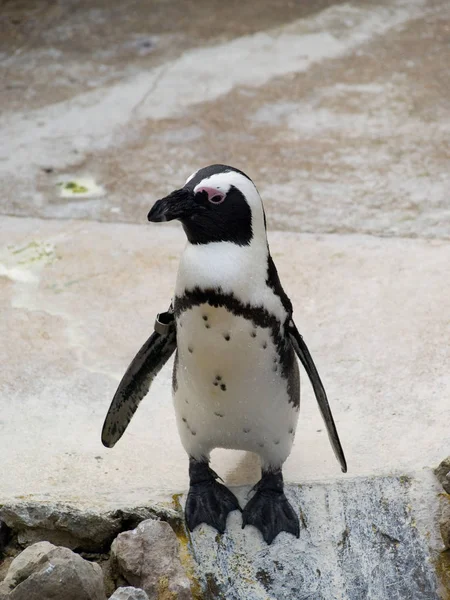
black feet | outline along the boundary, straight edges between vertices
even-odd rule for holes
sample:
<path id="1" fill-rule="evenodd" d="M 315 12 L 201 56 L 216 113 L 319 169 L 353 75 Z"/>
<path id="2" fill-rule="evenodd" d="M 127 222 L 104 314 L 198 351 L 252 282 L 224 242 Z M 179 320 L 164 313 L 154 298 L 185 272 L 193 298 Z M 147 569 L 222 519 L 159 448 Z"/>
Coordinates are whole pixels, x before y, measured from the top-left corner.
<path id="1" fill-rule="evenodd" d="M 262 478 L 255 487 L 256 493 L 247 504 L 243 511 L 242 517 L 243 521 L 242 525 L 243 529 L 246 525 L 252 525 L 258 529 L 262 534 L 267 544 L 271 544 L 277 535 L 283 531 L 290 533 L 299 538 L 299 520 L 283 491 L 284 485 L 281 470 L 272 473 L 268 472 L 263 472 Z"/>
<path id="2" fill-rule="evenodd" d="M 205 523 L 211 526 L 221 533 L 225 531 L 228 514 L 234 510 L 240 510 L 238 500 L 230 490 L 216 481 L 218 476 L 209 466 L 207 462 L 202 462 L 190 459 L 189 471 L 190 479 L 190 487 L 185 508 L 185 519 L 189 530 L 193 531 L 196 526 Z M 253 525 L 261 532 L 266 543 L 270 544 L 280 532 L 285 531 L 299 538 L 299 520 L 283 491 L 284 487 L 282 474 L 279 470 L 274 472 L 263 472 L 261 479 L 255 487 L 255 494 L 244 508 L 242 516 L 242 527 Z"/>
<path id="3" fill-rule="evenodd" d="M 238 500 L 230 490 L 215 480 L 218 476 L 209 466 L 207 462 L 200 462 L 190 459 L 189 471 L 190 479 L 190 487 L 185 508 L 185 514 L 186 524 L 191 532 L 198 524 L 205 523 L 217 529 L 220 533 L 224 533 L 228 514 L 234 510 L 240 510 Z"/>

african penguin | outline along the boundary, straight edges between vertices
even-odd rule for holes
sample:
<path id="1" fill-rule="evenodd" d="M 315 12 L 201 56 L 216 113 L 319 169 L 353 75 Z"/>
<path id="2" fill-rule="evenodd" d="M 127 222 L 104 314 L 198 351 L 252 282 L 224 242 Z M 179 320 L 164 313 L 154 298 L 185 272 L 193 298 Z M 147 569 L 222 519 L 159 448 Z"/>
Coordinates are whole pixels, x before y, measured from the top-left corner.
<path id="1" fill-rule="evenodd" d="M 344 471 L 346 464 L 323 387 L 307 348 L 292 319 L 292 305 L 281 285 L 267 242 L 265 214 L 260 196 L 251 179 L 240 170 L 224 165 L 216 164 L 201 169 L 189 177 L 184 186 L 156 203 L 149 213 L 148 220 L 154 222 L 180 220 L 187 237 L 187 244 L 181 257 L 172 304 L 167 319 L 155 342 L 148 341 L 131 365 L 117 393 L 110 410 L 113 417 L 104 428 L 104 443 L 111 446 L 123 431 L 154 376 L 174 350 L 173 398 L 180 437 L 189 458 L 190 487 L 185 508 L 186 521 L 190 530 L 205 522 L 223 533 L 229 511 L 240 510 L 238 500 L 228 488 L 216 481 L 218 477 L 209 466 L 210 454 L 214 448 L 240 449 L 257 453 L 261 459 L 262 475 L 254 494 L 242 511 L 243 527 L 249 524 L 260 530 L 269 545 L 281 530 L 299 536 L 299 520 L 284 493 L 282 467 L 292 448 L 300 407 L 300 382 L 296 354 L 304 365 L 311 380 L 336 454 Z M 174 319 L 175 327 L 169 331 L 170 319 Z"/>

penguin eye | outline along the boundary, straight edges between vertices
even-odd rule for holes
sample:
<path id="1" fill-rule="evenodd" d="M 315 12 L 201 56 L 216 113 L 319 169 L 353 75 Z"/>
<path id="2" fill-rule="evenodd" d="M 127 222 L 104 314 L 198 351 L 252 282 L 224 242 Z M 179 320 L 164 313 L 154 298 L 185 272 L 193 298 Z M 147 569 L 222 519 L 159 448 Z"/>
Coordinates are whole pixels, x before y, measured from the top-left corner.
<path id="1" fill-rule="evenodd" d="M 212 197 L 208 197 L 208 199 L 211 203 L 215 204 L 219 204 L 225 200 L 225 195 L 223 194 L 216 194 L 216 195 Z"/>
<path id="2" fill-rule="evenodd" d="M 226 198 L 226 194 L 215 188 L 202 186 L 202 187 L 197 189 L 195 193 L 199 193 L 203 192 L 207 194 L 208 200 L 210 203 L 217 205 L 223 202 Z"/>

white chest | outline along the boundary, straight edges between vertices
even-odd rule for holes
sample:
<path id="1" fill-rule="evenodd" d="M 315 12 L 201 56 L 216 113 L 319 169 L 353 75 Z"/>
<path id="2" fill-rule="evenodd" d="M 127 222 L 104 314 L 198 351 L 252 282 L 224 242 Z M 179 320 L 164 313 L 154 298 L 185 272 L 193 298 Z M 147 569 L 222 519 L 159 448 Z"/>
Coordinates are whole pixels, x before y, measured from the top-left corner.
<path id="1" fill-rule="evenodd" d="M 242 304 L 254 307 L 263 307 L 281 323 L 285 321 L 287 314 L 279 298 L 267 284 L 268 270 L 268 248 L 265 240 L 254 240 L 250 246 L 241 246 L 228 242 L 213 243 L 202 245 L 193 245 L 188 243 L 181 257 L 177 278 L 175 293 L 177 297 L 182 297 L 186 291 L 190 292 L 197 288 L 203 290 L 211 289 L 220 291 L 225 294 L 231 294 Z"/>
<path id="2" fill-rule="evenodd" d="M 215 307 L 205 303 L 193 306 L 182 312 L 177 319 L 177 343 L 178 355 L 174 400 L 181 439 L 191 456 L 197 451 L 204 455 L 215 447 L 235 448 L 253 451 L 265 456 L 287 456 L 292 444 L 298 412 L 293 406 L 288 395 L 286 378 L 282 375 L 277 347 L 270 327 L 259 325 L 241 315 L 234 314 L 223 306 Z"/>
<path id="3" fill-rule="evenodd" d="M 174 401 L 181 440 L 189 456 L 206 458 L 214 447 L 220 447 L 247 450 L 259 453 L 265 465 L 281 465 L 290 452 L 298 415 L 298 373 L 296 361 L 291 361 L 291 372 L 296 378 L 297 406 L 294 405 L 288 391 L 287 376 L 279 362 L 280 339 L 284 339 L 283 325 L 287 318 L 287 313 L 278 295 L 267 285 L 268 269 L 268 249 L 265 237 L 253 240 L 250 246 L 243 247 L 227 242 L 193 245 L 188 243 L 181 259 L 177 278 L 175 310 L 177 322 L 177 361 L 174 380 Z"/>
<path id="4" fill-rule="evenodd" d="M 188 309 L 177 318 L 177 338 L 179 366 L 186 372 L 186 382 L 195 387 L 197 393 L 206 394 L 219 398 L 223 396 L 214 388 L 226 386 L 236 394 L 250 398 L 272 382 L 279 388 L 280 378 L 277 349 L 273 339 L 270 327 L 261 326 L 243 316 L 234 314 L 225 307 L 215 307 L 205 303 Z M 215 385 L 215 381 L 222 381 L 222 385 Z"/>

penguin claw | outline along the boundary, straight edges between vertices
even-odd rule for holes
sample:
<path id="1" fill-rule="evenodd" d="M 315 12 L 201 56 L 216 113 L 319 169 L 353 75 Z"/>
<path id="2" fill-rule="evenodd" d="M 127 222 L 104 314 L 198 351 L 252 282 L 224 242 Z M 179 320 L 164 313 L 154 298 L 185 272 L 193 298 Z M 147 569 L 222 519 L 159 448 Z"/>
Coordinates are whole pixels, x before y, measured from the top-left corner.
<path id="1" fill-rule="evenodd" d="M 215 481 L 215 479 L 211 479 L 197 483 L 191 484 L 188 495 L 185 508 L 185 519 L 189 530 L 192 531 L 203 522 L 215 528 L 219 533 L 223 534 L 225 530 L 227 517 L 230 512 L 234 510 L 241 510 L 237 499 L 231 491 L 223 485 Z"/>
<path id="2" fill-rule="evenodd" d="M 283 531 L 291 534 L 298 538 L 300 533 L 299 520 L 288 500 L 283 492 L 276 491 L 268 489 L 259 489 L 245 507 L 242 514 L 242 529 L 247 525 L 253 525 L 261 532 L 266 543 L 270 545 L 277 535 Z"/>

